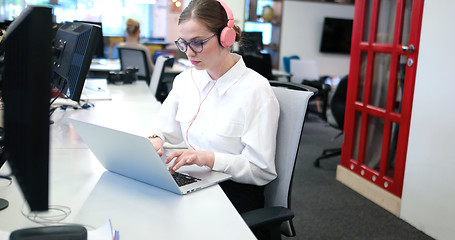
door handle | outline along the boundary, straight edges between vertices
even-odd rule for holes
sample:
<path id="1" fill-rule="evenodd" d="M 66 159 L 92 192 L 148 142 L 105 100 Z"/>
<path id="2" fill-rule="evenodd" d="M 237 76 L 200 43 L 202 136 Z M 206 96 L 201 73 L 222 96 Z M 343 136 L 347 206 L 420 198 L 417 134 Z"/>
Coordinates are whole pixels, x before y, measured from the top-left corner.
<path id="1" fill-rule="evenodd" d="M 408 46 L 402 46 L 402 50 L 405 52 L 413 53 L 415 49 L 414 45 L 412 44 Z"/>

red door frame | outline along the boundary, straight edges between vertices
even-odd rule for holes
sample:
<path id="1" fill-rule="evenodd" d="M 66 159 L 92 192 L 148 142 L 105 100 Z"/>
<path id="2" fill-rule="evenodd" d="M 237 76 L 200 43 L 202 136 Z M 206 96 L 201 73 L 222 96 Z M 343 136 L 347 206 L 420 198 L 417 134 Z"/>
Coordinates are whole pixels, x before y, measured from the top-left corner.
<path id="1" fill-rule="evenodd" d="M 380 0 L 372 0 L 371 16 L 367 16 L 368 0 L 356 0 L 354 18 L 350 60 L 350 67 L 344 129 L 345 129 L 341 160 L 341 165 L 360 176 L 397 196 L 401 198 L 404 175 L 411 113 L 420 37 L 420 33 L 424 0 L 413 0 L 412 5 L 411 21 L 408 45 L 414 45 L 414 51 L 405 51 L 401 44 L 403 24 L 403 14 L 406 0 L 396 0 L 396 10 L 393 44 L 375 43 L 380 4 Z M 370 105 L 374 59 L 375 53 L 391 54 L 391 63 L 388 82 L 387 103 L 385 109 Z M 384 127 L 379 170 L 372 169 L 365 165 L 365 153 L 368 122 L 368 116 L 384 119 Z M 401 55 L 407 55 L 407 61 L 412 60 L 413 64 L 407 64 L 405 74 L 401 107 L 401 113 L 394 112 L 394 106 L 396 97 L 397 75 L 397 67 Z M 393 123 L 398 123 L 399 129 L 393 177 L 386 176 L 388 165 L 389 148 Z M 357 100 L 362 57 L 362 53 L 367 53 L 367 61 L 364 90 L 362 101 Z M 357 159 L 353 159 L 354 141 L 356 126 L 356 113 L 361 113 L 360 130 Z M 371 17 L 367 42 L 362 41 L 367 17 Z"/>

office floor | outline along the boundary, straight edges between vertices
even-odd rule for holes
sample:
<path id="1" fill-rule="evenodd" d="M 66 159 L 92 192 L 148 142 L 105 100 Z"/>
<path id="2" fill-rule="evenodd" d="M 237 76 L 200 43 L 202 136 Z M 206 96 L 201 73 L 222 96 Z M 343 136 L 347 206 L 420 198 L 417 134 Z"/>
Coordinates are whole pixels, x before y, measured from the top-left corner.
<path id="1" fill-rule="evenodd" d="M 339 133 L 329 126 L 315 114 L 309 113 L 306 119 L 293 181 L 292 198 L 291 206 L 295 214 L 294 225 L 298 236 L 291 238 L 282 238 L 291 240 L 306 239 L 316 240 L 349 239 L 401 240 L 405 239 L 420 240 L 428 240 L 433 239 L 409 224 L 400 219 L 349 188 L 336 180 L 336 168 L 339 162 L 339 157 L 322 160 L 320 168 L 313 167 L 313 162 L 321 153 L 324 148 L 335 148 L 341 146 L 341 136 L 334 141 L 330 140 Z"/>

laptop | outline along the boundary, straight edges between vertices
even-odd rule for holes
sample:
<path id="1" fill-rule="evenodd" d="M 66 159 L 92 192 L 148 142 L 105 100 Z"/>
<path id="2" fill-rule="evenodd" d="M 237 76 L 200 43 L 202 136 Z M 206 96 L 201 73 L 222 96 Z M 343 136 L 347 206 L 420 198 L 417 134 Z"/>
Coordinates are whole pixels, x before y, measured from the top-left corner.
<path id="1" fill-rule="evenodd" d="M 159 156 L 148 138 L 116 130 L 93 124 L 73 119 L 69 120 L 83 140 L 88 146 L 101 164 L 109 171 L 167 190 L 174 193 L 184 195 L 216 184 L 223 181 L 230 179 L 231 175 L 220 172 L 212 171 L 206 168 L 192 166 L 180 168 L 175 174 L 171 174 L 164 162 L 165 158 Z"/>

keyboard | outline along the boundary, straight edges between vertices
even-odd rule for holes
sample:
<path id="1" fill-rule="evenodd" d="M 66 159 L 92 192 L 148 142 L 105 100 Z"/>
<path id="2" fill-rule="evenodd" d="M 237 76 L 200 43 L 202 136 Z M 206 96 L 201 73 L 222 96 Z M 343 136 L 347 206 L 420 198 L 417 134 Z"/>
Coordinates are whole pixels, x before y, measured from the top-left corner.
<path id="1" fill-rule="evenodd" d="M 175 181 L 179 187 L 196 182 L 201 180 L 201 179 L 184 174 L 177 172 L 176 172 L 173 174 L 172 175 Z"/>

